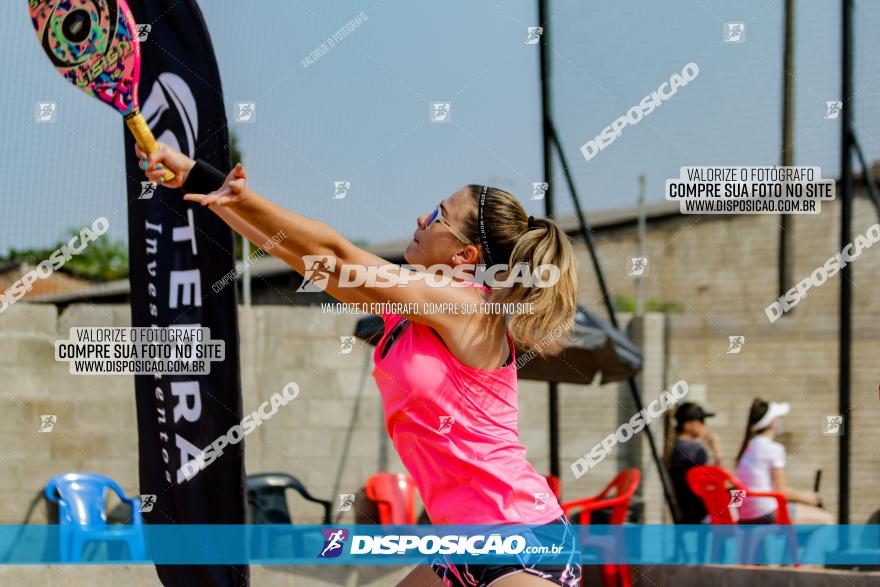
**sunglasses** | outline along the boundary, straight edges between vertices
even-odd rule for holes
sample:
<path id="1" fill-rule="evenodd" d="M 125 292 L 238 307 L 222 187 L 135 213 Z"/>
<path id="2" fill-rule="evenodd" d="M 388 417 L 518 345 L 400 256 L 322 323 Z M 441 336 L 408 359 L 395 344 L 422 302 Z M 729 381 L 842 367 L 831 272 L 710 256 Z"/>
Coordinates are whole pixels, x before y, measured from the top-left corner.
<path id="1" fill-rule="evenodd" d="M 449 221 L 442 215 L 442 203 L 435 208 L 435 209 L 430 216 L 426 224 L 426 228 L 431 227 L 434 223 L 439 222 L 449 229 L 463 244 L 467 245 L 471 244 L 471 241 L 449 223 Z"/>

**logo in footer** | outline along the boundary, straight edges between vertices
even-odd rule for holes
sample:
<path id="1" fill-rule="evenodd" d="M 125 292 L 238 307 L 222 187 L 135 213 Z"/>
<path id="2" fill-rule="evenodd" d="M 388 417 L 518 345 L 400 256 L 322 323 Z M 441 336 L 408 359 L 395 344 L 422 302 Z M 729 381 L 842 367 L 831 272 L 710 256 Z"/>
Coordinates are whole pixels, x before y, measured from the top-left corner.
<path id="1" fill-rule="evenodd" d="M 318 558 L 334 558 L 339 556 L 343 551 L 343 546 L 349 535 L 348 529 L 323 529 L 325 540 L 323 548 Z"/>

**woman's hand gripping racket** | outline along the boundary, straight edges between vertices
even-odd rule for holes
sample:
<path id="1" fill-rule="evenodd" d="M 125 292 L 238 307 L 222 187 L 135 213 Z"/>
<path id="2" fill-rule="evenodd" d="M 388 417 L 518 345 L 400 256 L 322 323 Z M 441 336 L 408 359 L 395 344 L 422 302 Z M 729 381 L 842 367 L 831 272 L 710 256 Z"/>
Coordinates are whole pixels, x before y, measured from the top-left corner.
<path id="1" fill-rule="evenodd" d="M 132 14 L 125 0 L 27 0 L 33 26 L 43 49 L 55 67 L 69 82 L 117 110 L 123 117 L 139 146 L 147 153 L 154 153 L 160 148 L 139 109 L 138 94 L 141 55 Z M 175 177 L 173 172 L 167 169 L 161 178 L 167 183 Z"/>
<path id="2" fill-rule="evenodd" d="M 169 187 L 176 188 L 182 187 L 196 162 L 184 154 L 162 143 L 157 143 L 157 149 L 153 152 L 148 154 L 139 145 L 135 144 L 135 152 L 139 159 L 139 166 L 144 172 L 147 178 L 154 183 L 160 183 Z M 172 170 L 173 174 L 171 179 L 167 181 L 163 180 L 168 170 Z"/>

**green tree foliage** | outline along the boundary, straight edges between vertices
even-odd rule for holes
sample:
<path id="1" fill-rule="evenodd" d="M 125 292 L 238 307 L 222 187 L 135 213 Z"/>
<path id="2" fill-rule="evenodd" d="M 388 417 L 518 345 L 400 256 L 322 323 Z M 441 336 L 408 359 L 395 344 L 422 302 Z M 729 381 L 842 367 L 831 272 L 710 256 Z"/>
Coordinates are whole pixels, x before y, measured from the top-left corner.
<path id="1" fill-rule="evenodd" d="M 111 241 L 107 235 L 103 235 L 88 244 L 82 252 L 73 256 L 63 266 L 60 270 L 76 276 L 97 281 L 109 281 L 128 277 L 129 268 L 127 247 L 123 241 Z M 54 246 L 44 249 L 11 249 L 8 255 L 0 260 L 4 262 L 15 262 L 36 265 L 48 259 L 53 252 L 69 242 L 71 237 L 80 235 L 78 229 L 72 228 L 67 231 L 68 237 L 62 241 L 58 241 Z"/>
<path id="2" fill-rule="evenodd" d="M 645 300 L 645 311 L 655 312 L 676 313 L 681 313 L 681 306 L 674 302 L 661 302 L 651 299 Z M 614 299 L 615 310 L 623 312 L 634 312 L 636 308 L 634 298 L 626 294 L 617 294 Z"/>

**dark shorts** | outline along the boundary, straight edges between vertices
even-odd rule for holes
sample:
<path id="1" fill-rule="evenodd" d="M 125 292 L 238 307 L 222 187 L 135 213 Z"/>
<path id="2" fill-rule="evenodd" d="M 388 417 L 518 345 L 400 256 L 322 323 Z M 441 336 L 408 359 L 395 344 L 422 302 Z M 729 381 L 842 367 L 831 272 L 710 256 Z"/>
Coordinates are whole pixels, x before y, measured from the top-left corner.
<path id="1" fill-rule="evenodd" d="M 581 573 L 580 555 L 576 540 L 575 530 L 564 515 L 549 524 L 564 524 L 566 528 L 563 539 L 565 550 L 572 553 L 566 564 L 540 564 L 541 555 L 531 555 L 530 559 L 519 564 L 486 565 L 452 564 L 443 562 L 442 558 L 434 560 L 431 565 L 436 574 L 443 580 L 444 584 L 450 587 L 487 587 L 499 579 L 512 574 L 522 572 L 528 573 L 565 587 L 576 587 L 580 585 Z"/>

